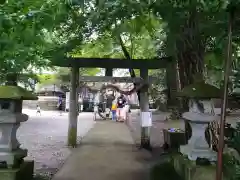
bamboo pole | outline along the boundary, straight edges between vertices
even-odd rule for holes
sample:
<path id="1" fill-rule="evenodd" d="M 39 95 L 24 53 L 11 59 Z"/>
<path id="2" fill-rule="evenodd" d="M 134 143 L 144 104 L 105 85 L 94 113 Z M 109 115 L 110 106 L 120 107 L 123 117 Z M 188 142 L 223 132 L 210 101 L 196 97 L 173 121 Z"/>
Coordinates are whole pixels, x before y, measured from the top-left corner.
<path id="1" fill-rule="evenodd" d="M 233 6 L 229 5 L 232 7 L 229 7 L 229 14 L 228 33 L 228 41 L 227 52 L 227 56 L 225 60 L 224 82 L 224 91 L 223 95 L 221 111 L 220 128 L 219 144 L 218 151 L 217 167 L 216 172 L 216 180 L 222 180 L 223 176 L 223 159 L 224 139 L 224 128 L 226 116 L 226 112 L 228 96 L 228 86 L 229 76 L 231 68 L 232 58 L 232 27 L 234 16 L 234 10 Z"/>

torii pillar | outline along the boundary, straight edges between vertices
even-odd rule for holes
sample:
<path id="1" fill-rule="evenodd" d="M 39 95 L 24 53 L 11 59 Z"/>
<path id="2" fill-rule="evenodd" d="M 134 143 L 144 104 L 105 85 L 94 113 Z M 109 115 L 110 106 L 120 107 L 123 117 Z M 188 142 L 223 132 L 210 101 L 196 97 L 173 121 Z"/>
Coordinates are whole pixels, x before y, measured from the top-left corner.
<path id="1" fill-rule="evenodd" d="M 69 118 L 68 135 L 68 146 L 75 147 L 76 147 L 77 143 L 77 127 L 78 115 L 77 104 L 78 100 L 77 95 L 77 88 L 79 84 L 79 68 L 75 66 L 73 66 L 72 68 L 71 66 L 71 71 L 70 88 L 70 93 L 69 110 Z"/>
<path id="2" fill-rule="evenodd" d="M 105 76 L 113 76 L 113 69 L 111 68 L 106 68 L 105 71 Z"/>
<path id="3" fill-rule="evenodd" d="M 113 75 L 113 68 L 105 68 L 105 76 L 112 77 Z M 108 104 L 108 100 L 107 99 L 105 106 L 106 104 L 105 108 L 106 108 Z"/>
<path id="4" fill-rule="evenodd" d="M 144 148 L 149 149 L 150 147 L 150 132 L 152 124 L 152 118 L 151 113 L 149 110 L 149 102 L 148 91 L 148 87 L 143 87 L 140 92 L 140 100 L 139 105 L 140 103 L 141 117 L 141 147 Z M 141 78 L 147 81 L 148 81 L 148 69 L 140 69 L 140 74 Z"/>

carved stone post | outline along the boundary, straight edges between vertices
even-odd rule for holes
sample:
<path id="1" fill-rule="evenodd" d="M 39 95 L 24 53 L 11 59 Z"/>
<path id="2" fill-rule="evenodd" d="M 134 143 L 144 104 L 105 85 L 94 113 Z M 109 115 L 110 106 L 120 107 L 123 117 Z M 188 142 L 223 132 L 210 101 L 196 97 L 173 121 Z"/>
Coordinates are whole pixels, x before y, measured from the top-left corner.
<path id="1" fill-rule="evenodd" d="M 220 117 L 215 115 L 210 112 L 206 112 L 207 108 L 205 107 L 211 104 L 211 103 L 210 99 L 209 101 L 205 101 L 204 100 L 203 105 L 205 109 L 205 112 L 201 113 L 199 111 L 196 103 L 194 101 L 189 111 L 183 114 L 183 118 L 188 121 L 191 127 L 192 131 L 192 135 L 190 139 L 188 140 L 188 144 L 180 147 L 180 152 L 186 155 L 187 155 L 190 160 L 195 160 L 198 158 L 205 158 L 211 161 L 216 161 L 217 154 L 211 149 L 210 149 L 209 145 L 206 140 L 205 134 L 206 128 L 207 130 L 208 125 L 211 121 L 218 120 L 219 118 Z"/>
<path id="2" fill-rule="evenodd" d="M 111 99 L 107 98 L 106 100 L 105 109 L 105 113 L 107 118 L 109 118 L 111 114 L 110 111 L 111 113 L 112 100 L 114 99 Z M 112 77 L 113 75 L 113 69 L 111 68 L 106 68 L 105 71 L 105 76 L 109 76 Z"/>
<path id="3" fill-rule="evenodd" d="M 181 92 L 180 91 L 178 95 L 181 97 L 186 97 L 191 100 L 189 100 L 189 111 L 182 114 L 182 116 L 185 120 L 189 122 L 192 134 L 188 140 L 188 144 L 180 147 L 181 154 L 187 155 L 190 160 L 195 160 L 198 158 L 202 158 L 207 159 L 210 161 L 216 161 L 216 153 L 210 148 L 208 144 L 205 136 L 205 132 L 209 123 L 213 121 L 218 121 L 220 116 L 215 115 L 214 108 L 214 103 L 212 102 L 212 98 L 221 98 L 221 90 L 216 87 L 206 83 L 200 79 L 196 79 L 194 83 L 188 86 L 183 88 Z"/>
<path id="4" fill-rule="evenodd" d="M 106 68 L 105 71 L 105 76 L 113 76 L 113 69 L 111 68 Z"/>
<path id="5" fill-rule="evenodd" d="M 25 175 L 32 178 L 33 172 L 33 161 L 29 162 L 26 162 L 22 159 L 27 156 L 27 150 L 20 148 L 20 144 L 17 139 L 16 134 L 17 134 L 17 130 L 22 122 L 28 121 L 28 117 L 26 114 L 22 114 L 22 100 L 36 100 L 37 97 L 24 89 L 20 87 L 16 86 L 0 86 L 0 132 L 1 136 L 0 137 L 0 166 L 1 164 L 0 173 L 0 177 L 4 179 L 10 177 L 15 177 L 22 173 L 26 173 Z M 9 169 L 9 171 L 4 171 L 4 167 Z M 28 172 L 26 172 L 26 168 L 28 168 Z"/>

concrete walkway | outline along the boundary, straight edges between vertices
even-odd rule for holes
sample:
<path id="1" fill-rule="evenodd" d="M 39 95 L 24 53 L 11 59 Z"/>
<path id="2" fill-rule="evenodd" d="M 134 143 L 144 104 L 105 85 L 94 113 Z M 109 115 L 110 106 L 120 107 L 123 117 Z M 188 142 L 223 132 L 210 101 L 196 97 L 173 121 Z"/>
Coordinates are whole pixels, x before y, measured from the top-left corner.
<path id="1" fill-rule="evenodd" d="M 118 123 L 109 121 L 101 121 L 96 123 L 94 127 L 83 139 L 79 148 L 74 149 L 72 153 L 64 165 L 60 170 L 53 178 L 53 180 L 147 180 L 149 176 L 149 172 L 151 161 L 151 154 L 144 150 L 138 150 L 135 145 L 130 133 L 126 125 L 122 123 Z"/>

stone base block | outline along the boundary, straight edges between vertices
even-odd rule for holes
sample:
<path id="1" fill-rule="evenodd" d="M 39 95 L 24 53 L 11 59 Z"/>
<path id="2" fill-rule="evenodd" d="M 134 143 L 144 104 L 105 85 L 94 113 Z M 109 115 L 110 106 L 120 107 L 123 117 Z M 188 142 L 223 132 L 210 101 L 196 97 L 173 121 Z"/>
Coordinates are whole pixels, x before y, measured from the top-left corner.
<path id="1" fill-rule="evenodd" d="M 7 164 L 7 167 L 12 168 L 17 167 L 20 162 L 21 164 L 21 160 L 25 157 L 27 156 L 27 150 L 25 149 L 20 149 L 10 152 L 0 152 L 0 163 L 2 163 L 2 162 Z"/>
<path id="2" fill-rule="evenodd" d="M 213 151 L 209 148 L 205 149 L 195 149 L 193 148 L 189 145 L 183 145 L 185 146 L 180 146 L 180 151 L 182 154 L 187 155 L 190 160 L 195 161 L 198 157 L 201 158 L 205 158 L 209 160 L 210 161 L 215 162 L 217 159 L 217 153 Z"/>
<path id="3" fill-rule="evenodd" d="M 169 146 L 169 148 L 178 150 L 180 146 L 180 145 L 184 145 L 186 144 L 186 140 L 185 133 L 184 131 L 176 132 L 171 132 L 167 130 L 169 129 L 163 129 L 164 143 L 168 144 Z"/>
<path id="4" fill-rule="evenodd" d="M 194 161 L 189 160 L 187 157 L 180 154 L 178 154 L 172 157 L 172 163 L 176 171 L 183 179 L 188 180 L 214 180 L 216 175 L 216 166 L 214 165 L 202 166 L 196 165 L 196 162 Z"/>
<path id="5" fill-rule="evenodd" d="M 19 168 L 13 169 L 0 169 L 0 179 L 3 180 L 31 180 L 33 179 L 34 167 L 34 161 L 24 161 Z"/>

